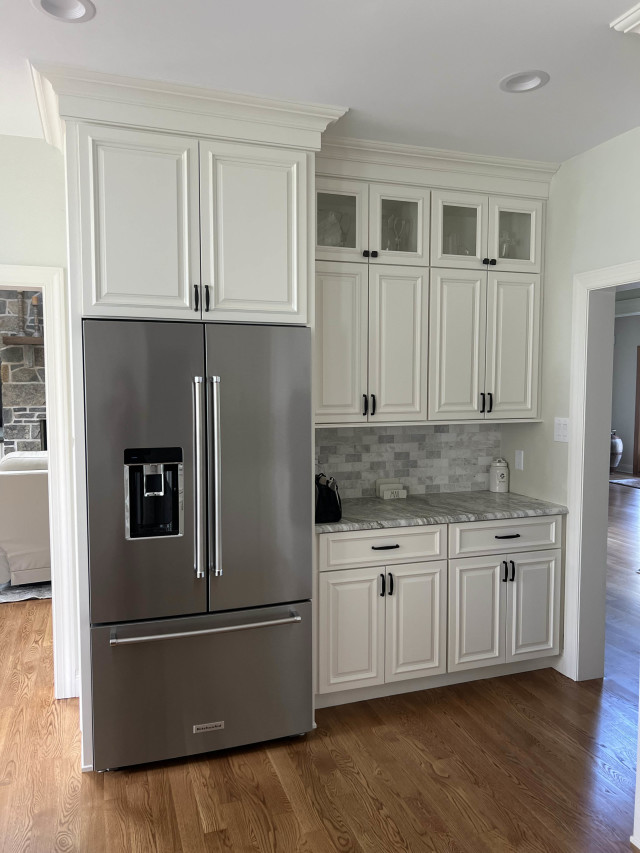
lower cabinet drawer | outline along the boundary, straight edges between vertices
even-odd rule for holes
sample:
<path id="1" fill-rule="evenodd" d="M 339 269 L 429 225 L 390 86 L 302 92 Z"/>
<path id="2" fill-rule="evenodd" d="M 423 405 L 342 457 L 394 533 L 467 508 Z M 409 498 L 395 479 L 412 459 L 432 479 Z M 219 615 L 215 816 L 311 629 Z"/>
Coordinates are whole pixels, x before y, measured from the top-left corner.
<path id="1" fill-rule="evenodd" d="M 499 554 L 521 550 L 530 550 L 536 548 L 557 548 L 561 547 L 562 529 L 562 516 L 543 516 L 526 518 L 490 521 L 457 523 L 449 525 L 449 558 L 488 554 Z"/>
<path id="2" fill-rule="evenodd" d="M 447 525 L 431 525 L 402 528 L 395 528 L 324 534 L 319 535 L 319 571 L 395 564 L 418 560 L 442 559 L 447 557 Z"/>

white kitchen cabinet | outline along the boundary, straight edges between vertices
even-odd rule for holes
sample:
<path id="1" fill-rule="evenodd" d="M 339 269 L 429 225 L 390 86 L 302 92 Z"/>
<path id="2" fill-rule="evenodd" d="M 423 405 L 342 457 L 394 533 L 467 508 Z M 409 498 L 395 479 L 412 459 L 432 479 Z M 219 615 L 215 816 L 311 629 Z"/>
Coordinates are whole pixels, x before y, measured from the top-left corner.
<path id="1" fill-rule="evenodd" d="M 378 267 L 332 262 L 318 262 L 316 277 L 316 320 L 315 353 L 316 423 L 348 423 L 426 420 L 427 412 L 426 390 L 428 309 L 428 270 L 423 268 L 382 265 Z"/>
<path id="2" fill-rule="evenodd" d="M 198 140 L 168 134 L 137 131 L 115 127 L 81 124 L 78 129 L 79 185 L 83 313 L 88 316 L 116 316 L 154 318 L 199 319 L 200 313 L 195 311 L 199 273 Z"/>
<path id="3" fill-rule="evenodd" d="M 430 191 L 422 187 L 393 184 L 371 184 L 328 177 L 318 177 L 316 183 L 316 258 L 320 260 L 369 262 L 373 264 L 428 266 L 429 260 Z"/>
<path id="4" fill-rule="evenodd" d="M 542 223 L 542 202 L 536 200 L 449 191 L 434 191 L 432 195 L 431 262 L 433 266 L 461 268 L 484 269 L 499 271 L 537 273 L 541 271 Z"/>
<path id="5" fill-rule="evenodd" d="M 319 576 L 319 692 L 326 693 L 443 673 L 446 669 L 446 561 L 427 562 L 322 572 Z"/>
<path id="6" fill-rule="evenodd" d="M 319 631 L 320 635 L 319 664 L 320 693 L 384 683 L 384 650 L 385 638 L 384 623 L 385 601 L 383 586 L 386 570 L 375 567 L 321 573 L 319 577 Z"/>
<path id="7" fill-rule="evenodd" d="M 308 260 L 307 152 L 275 147 L 179 137 L 168 133 L 135 131 L 122 127 L 79 124 L 79 187 L 83 297 L 84 315 L 176 319 L 200 319 L 304 324 L 307 319 Z"/>
<path id="8" fill-rule="evenodd" d="M 511 274 L 498 272 L 488 274 L 487 299 L 487 323 L 485 389 L 492 394 L 491 406 L 487 405 L 486 419 L 504 418 L 535 417 L 538 407 L 538 381 L 540 326 L 540 277 L 536 275 Z"/>
<path id="9" fill-rule="evenodd" d="M 387 568 L 387 593 L 385 619 L 386 628 L 385 655 L 385 681 L 389 682 L 446 673 L 446 634 L 447 616 L 446 607 L 447 597 L 446 592 L 447 580 L 445 560 L 401 565 Z"/>
<path id="10" fill-rule="evenodd" d="M 448 671 L 458 671 L 520 660 L 534 659 L 559 654 L 561 554 L 559 550 L 536 551 L 464 558 L 449 561 L 449 636 Z"/>
<path id="11" fill-rule="evenodd" d="M 441 420 L 531 418 L 537 416 L 540 321 L 540 277 L 536 275 L 446 269 L 433 271 L 430 296 L 429 367 L 429 420 Z"/>
<path id="12" fill-rule="evenodd" d="M 316 272 L 315 341 L 314 371 L 315 375 L 316 417 L 317 422 L 348 423 L 362 419 L 368 392 L 368 269 L 366 265 L 330 262 L 318 262 Z"/>
<path id="13" fill-rule="evenodd" d="M 306 323 L 307 263 L 307 153 L 300 151 L 260 145 L 250 145 L 212 140 L 200 140 L 201 246 L 203 288 L 210 287 L 210 303 L 207 310 L 205 289 L 204 319 L 298 323 Z"/>

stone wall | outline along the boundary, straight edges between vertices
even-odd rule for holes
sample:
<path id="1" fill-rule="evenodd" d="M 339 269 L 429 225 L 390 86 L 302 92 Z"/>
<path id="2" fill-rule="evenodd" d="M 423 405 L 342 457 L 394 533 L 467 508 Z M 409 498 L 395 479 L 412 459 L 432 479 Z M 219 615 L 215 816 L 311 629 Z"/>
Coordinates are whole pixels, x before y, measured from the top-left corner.
<path id="1" fill-rule="evenodd" d="M 42 345 L 15 345 L 2 343 L 2 336 L 34 335 L 38 324 L 42 336 L 42 295 L 36 292 L 0 291 L 0 374 L 2 382 L 2 411 L 5 453 L 17 450 L 40 450 L 40 420 L 46 417 L 44 376 L 44 349 Z M 35 306 L 32 301 L 33 296 L 38 300 Z M 21 318 L 20 307 L 21 300 L 23 313 Z"/>
<path id="2" fill-rule="evenodd" d="M 379 478 L 396 478 L 403 483 L 412 495 L 440 492 L 488 490 L 489 466 L 493 458 L 500 455 L 501 428 L 495 424 L 420 426 L 320 428 L 316 429 L 316 471 L 336 478 L 342 497 L 375 497 L 375 481 Z"/>

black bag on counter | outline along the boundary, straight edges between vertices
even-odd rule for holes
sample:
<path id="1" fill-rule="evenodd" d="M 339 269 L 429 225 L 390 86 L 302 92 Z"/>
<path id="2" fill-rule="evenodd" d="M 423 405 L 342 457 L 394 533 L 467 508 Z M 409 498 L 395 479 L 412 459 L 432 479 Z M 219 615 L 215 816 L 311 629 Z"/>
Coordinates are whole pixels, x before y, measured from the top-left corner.
<path id="1" fill-rule="evenodd" d="M 330 523 L 340 521 L 342 514 L 342 510 L 337 481 L 332 477 L 327 478 L 323 472 L 315 476 L 316 494 L 315 523 Z"/>

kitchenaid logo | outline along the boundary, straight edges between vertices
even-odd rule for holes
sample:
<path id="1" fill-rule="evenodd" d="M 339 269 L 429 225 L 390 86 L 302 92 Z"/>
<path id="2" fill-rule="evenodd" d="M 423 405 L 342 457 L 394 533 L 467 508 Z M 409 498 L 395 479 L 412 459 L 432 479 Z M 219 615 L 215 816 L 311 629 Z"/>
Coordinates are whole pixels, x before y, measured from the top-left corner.
<path id="1" fill-rule="evenodd" d="M 198 733 L 207 732 L 211 731 L 224 729 L 224 721 L 219 721 L 203 724 L 193 725 L 193 734 Z"/>

